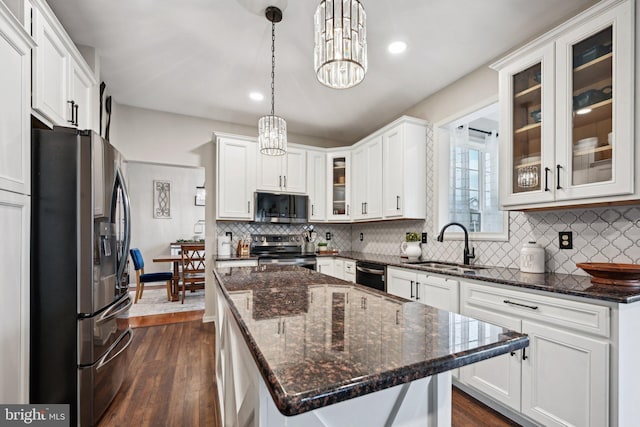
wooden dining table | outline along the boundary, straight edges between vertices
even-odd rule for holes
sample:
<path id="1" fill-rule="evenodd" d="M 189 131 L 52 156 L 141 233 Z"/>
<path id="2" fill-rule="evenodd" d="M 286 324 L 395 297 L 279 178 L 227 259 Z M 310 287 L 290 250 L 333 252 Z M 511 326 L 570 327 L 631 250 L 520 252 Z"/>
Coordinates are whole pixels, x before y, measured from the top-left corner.
<path id="1" fill-rule="evenodd" d="M 178 291 L 179 287 L 180 274 L 179 269 L 182 259 L 181 255 L 165 255 L 153 258 L 153 262 L 164 263 L 173 263 L 173 273 L 171 291 L 171 301 L 178 301 L 179 299 Z"/>

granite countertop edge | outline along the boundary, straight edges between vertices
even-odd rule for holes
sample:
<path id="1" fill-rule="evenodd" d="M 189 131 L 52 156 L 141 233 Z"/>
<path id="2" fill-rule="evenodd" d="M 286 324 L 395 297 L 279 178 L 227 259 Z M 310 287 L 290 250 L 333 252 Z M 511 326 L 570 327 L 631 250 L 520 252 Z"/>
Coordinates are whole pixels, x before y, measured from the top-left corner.
<path id="1" fill-rule="evenodd" d="M 298 415 L 316 409 L 358 397 L 430 376 L 490 358 L 494 356 L 522 349 L 529 345 L 529 337 L 518 334 L 505 341 L 477 348 L 470 351 L 461 351 L 419 363 L 387 371 L 375 373 L 361 377 L 355 378 L 347 382 L 336 384 L 329 388 L 317 389 L 290 395 L 284 390 L 251 334 L 229 294 L 219 273 L 214 268 L 214 274 L 232 313 L 261 375 L 267 384 L 267 388 L 280 412 L 286 416 Z M 334 279 L 335 281 L 357 287 L 362 286 L 349 282 L 345 282 L 339 279 Z"/>

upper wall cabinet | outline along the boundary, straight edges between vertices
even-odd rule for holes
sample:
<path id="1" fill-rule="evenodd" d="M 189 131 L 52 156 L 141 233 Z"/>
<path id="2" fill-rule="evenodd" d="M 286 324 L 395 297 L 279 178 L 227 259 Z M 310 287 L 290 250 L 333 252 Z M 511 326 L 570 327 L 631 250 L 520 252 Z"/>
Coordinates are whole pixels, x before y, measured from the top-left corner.
<path id="1" fill-rule="evenodd" d="M 93 120 L 91 107 L 92 91 L 96 89 L 97 84 L 92 72 L 63 28 L 45 2 L 34 2 L 33 15 L 33 36 L 37 44 L 33 51 L 33 88 L 32 105 L 33 109 L 52 125 L 67 126 L 74 126 L 83 129 L 91 128 Z"/>
<path id="2" fill-rule="evenodd" d="M 326 183 L 327 179 L 326 166 L 326 155 L 324 151 L 317 151 L 309 150 L 307 153 L 307 184 L 309 199 L 309 222 L 322 221 L 326 219 Z"/>
<path id="3" fill-rule="evenodd" d="M 25 194 L 30 194 L 30 94 L 31 82 L 30 51 L 33 46 L 33 42 L 31 38 L 19 24 L 1 1 L 0 3 L 0 63 L 2 68 L 0 82 L 0 160 L 0 189 Z"/>
<path id="4" fill-rule="evenodd" d="M 351 176 L 350 172 L 351 168 L 351 152 L 347 150 L 337 152 L 327 153 L 327 202 L 328 206 L 327 219 L 331 221 L 348 221 L 351 217 L 351 184 L 350 180 Z"/>
<path id="5" fill-rule="evenodd" d="M 253 220 L 254 193 L 256 188 L 256 157 L 257 147 L 254 140 L 230 135 L 216 134 L 217 148 L 217 190 L 216 194 L 217 200 L 216 207 L 217 211 L 216 218 L 220 220 Z"/>
<path id="6" fill-rule="evenodd" d="M 637 198 L 634 143 L 634 61 L 633 38 L 634 18 L 633 1 L 610 0 L 601 2 L 571 20 L 493 65 L 499 71 L 502 136 L 506 139 L 501 154 L 501 183 L 500 202 L 504 209 L 522 209 L 617 201 Z"/>
<path id="7" fill-rule="evenodd" d="M 380 219 L 382 216 L 382 186 L 383 174 L 380 172 L 382 168 L 382 136 L 378 135 L 358 144 L 352 151 L 352 166 L 351 173 L 353 209 L 352 214 L 352 220 L 363 220 Z"/>
<path id="8" fill-rule="evenodd" d="M 408 117 L 404 117 L 386 127 L 382 134 L 383 164 L 382 213 L 384 218 L 392 219 L 409 218 L 424 219 L 426 215 L 426 196 L 427 192 L 426 175 L 426 122 Z"/>
<path id="9" fill-rule="evenodd" d="M 306 150 L 298 148 L 289 144 L 286 154 L 281 156 L 274 156 L 258 154 L 257 161 L 257 190 L 281 192 L 306 193 Z"/>

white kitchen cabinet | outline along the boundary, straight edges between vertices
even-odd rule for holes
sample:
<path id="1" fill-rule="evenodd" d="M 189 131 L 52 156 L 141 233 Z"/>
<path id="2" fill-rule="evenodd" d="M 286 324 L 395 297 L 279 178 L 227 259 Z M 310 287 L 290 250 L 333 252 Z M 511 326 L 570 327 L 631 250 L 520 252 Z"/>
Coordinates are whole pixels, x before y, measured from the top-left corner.
<path id="1" fill-rule="evenodd" d="M 391 267 L 387 267 L 387 292 L 395 295 L 441 309 L 453 312 L 459 312 L 459 283 L 457 280 L 413 270 Z"/>
<path id="2" fill-rule="evenodd" d="M 316 271 L 330 276 L 334 276 L 334 261 L 332 257 L 317 257 Z"/>
<path id="3" fill-rule="evenodd" d="M 411 218 L 424 219 L 426 215 L 426 196 L 427 192 L 426 175 L 426 122 L 405 116 L 399 119 L 383 129 L 382 134 L 382 159 L 382 214 L 384 218 L 394 219 L 403 218 Z"/>
<path id="4" fill-rule="evenodd" d="M 307 187 L 309 199 L 309 208 L 308 213 L 310 222 L 319 221 L 324 221 L 326 218 L 326 196 L 327 172 L 326 156 L 325 152 L 321 151 L 308 150 L 307 155 Z"/>
<path id="5" fill-rule="evenodd" d="M 506 209 L 520 209 L 616 201 L 634 198 L 635 168 L 633 99 L 634 63 L 633 36 L 634 19 L 633 2 L 626 0 L 612 0 L 601 2 L 491 66 L 499 72 L 501 116 L 501 134 L 505 139 L 500 161 L 501 190 L 499 203 Z"/>
<path id="6" fill-rule="evenodd" d="M 356 262 L 354 261 L 345 259 L 344 262 L 344 275 L 343 279 L 354 283 L 356 282 Z"/>
<path id="7" fill-rule="evenodd" d="M 93 121 L 91 103 L 93 91 L 97 90 L 97 83 L 91 70 L 45 1 L 35 1 L 33 11 L 33 36 L 37 45 L 33 50 L 33 83 L 32 108 L 46 121 L 52 125 L 67 126 L 73 126 L 85 129 L 91 128 Z"/>
<path id="8" fill-rule="evenodd" d="M 522 324 L 522 333 L 527 334 L 530 340 L 530 346 L 525 349 L 526 358 L 522 363 L 522 413 L 546 426 L 564 426 L 568 425 L 581 426 L 608 426 L 609 354 L 608 343 L 554 327 L 524 320 Z"/>
<path id="9" fill-rule="evenodd" d="M 328 178 L 327 185 L 327 202 L 328 206 L 327 219 L 330 221 L 348 221 L 351 217 L 351 184 L 350 180 L 351 176 L 351 153 L 347 150 L 327 153 L 327 174 Z"/>
<path id="10" fill-rule="evenodd" d="M 357 144 L 352 151 L 352 166 L 351 173 L 353 209 L 352 214 L 352 220 L 363 220 L 380 219 L 382 216 L 382 186 L 383 174 L 381 173 L 383 160 L 382 159 L 382 136 L 378 135 Z"/>
<path id="11" fill-rule="evenodd" d="M 277 192 L 283 192 L 306 193 L 306 177 L 307 173 L 306 154 L 306 150 L 295 147 L 289 143 L 286 154 L 281 156 L 275 156 L 265 155 L 258 153 L 257 160 L 257 190 Z"/>
<path id="12" fill-rule="evenodd" d="M 0 1 L 0 64 L 2 64 L 2 77 L 0 81 L 0 92 L 2 96 L 0 100 L 0 188 L 22 194 L 27 194 L 31 193 L 30 182 L 30 109 L 31 71 L 30 50 L 34 45 L 33 41 L 3 3 Z"/>
<path id="13" fill-rule="evenodd" d="M 344 259 L 338 258 L 334 258 L 333 263 L 333 275 L 331 276 L 344 280 Z"/>
<path id="14" fill-rule="evenodd" d="M 256 184 L 256 154 L 257 148 L 255 140 L 229 135 L 216 133 L 217 147 L 217 190 L 216 194 L 217 200 L 216 206 L 217 212 L 216 218 L 220 220 L 251 220 L 255 217 L 253 213 L 254 195 Z"/>
<path id="15" fill-rule="evenodd" d="M 3 244 L 0 250 L 0 274 L 2 278 L 0 290 L 5 297 L 0 300 L 0 340 L 2 347 L 0 354 L 0 403 L 29 403 L 29 355 L 30 281 L 29 277 L 30 237 L 30 197 L 0 189 L 0 233 L 3 239 Z"/>
<path id="16" fill-rule="evenodd" d="M 462 314 L 527 334 L 530 340 L 529 347 L 514 353 L 460 368 L 460 381 L 534 420 L 544 425 L 609 425 L 609 345 L 606 339 L 610 334 L 609 308 L 601 306 L 505 289 L 490 285 L 468 282 L 461 287 L 460 305 Z"/>

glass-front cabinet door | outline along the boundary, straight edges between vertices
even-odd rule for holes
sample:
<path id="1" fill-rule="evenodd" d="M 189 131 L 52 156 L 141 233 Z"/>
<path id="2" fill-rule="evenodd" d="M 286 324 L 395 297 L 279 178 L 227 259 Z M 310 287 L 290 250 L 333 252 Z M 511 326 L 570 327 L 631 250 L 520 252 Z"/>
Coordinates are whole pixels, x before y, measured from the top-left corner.
<path id="1" fill-rule="evenodd" d="M 628 15 L 632 15 L 630 2 L 625 2 L 559 38 L 557 42 L 556 52 L 558 69 L 557 85 L 558 89 L 556 192 L 556 199 L 570 199 L 633 193 L 633 188 L 633 71 L 633 52 L 630 37 L 632 33 Z"/>
<path id="2" fill-rule="evenodd" d="M 554 116 L 553 90 L 554 86 L 553 47 L 549 46 L 535 51 L 523 58 L 519 59 L 500 71 L 501 98 L 500 102 L 509 108 L 501 107 L 502 115 L 501 120 L 502 132 L 506 133 L 506 145 L 501 152 L 502 171 L 501 186 L 501 204 L 510 205 L 554 200 L 550 186 L 553 178 L 550 173 L 554 160 L 553 132 Z"/>
<path id="3" fill-rule="evenodd" d="M 350 218 L 350 192 L 351 182 L 349 181 L 350 175 L 350 163 L 351 161 L 349 152 L 342 152 L 338 153 L 330 153 L 327 155 L 329 178 L 328 187 L 328 207 L 329 211 L 327 216 L 329 220 L 346 220 Z"/>

